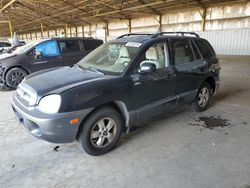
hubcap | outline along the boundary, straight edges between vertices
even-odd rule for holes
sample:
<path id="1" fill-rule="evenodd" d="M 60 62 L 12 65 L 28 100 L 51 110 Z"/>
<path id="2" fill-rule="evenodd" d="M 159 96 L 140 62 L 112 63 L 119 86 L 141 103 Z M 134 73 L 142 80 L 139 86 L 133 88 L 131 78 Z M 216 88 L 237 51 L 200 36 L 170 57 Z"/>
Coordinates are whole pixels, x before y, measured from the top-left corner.
<path id="1" fill-rule="evenodd" d="M 98 120 L 93 127 L 90 135 L 91 143 L 96 147 L 100 148 L 108 146 L 114 139 L 117 133 L 117 125 L 115 121 L 111 118 L 103 118 L 99 120 Z"/>
<path id="2" fill-rule="evenodd" d="M 13 72 L 10 77 L 11 77 L 11 82 L 13 86 L 17 86 L 21 83 L 25 76 L 25 74 L 21 72 Z"/>
<path id="3" fill-rule="evenodd" d="M 198 103 L 200 107 L 205 107 L 207 104 L 209 100 L 210 95 L 209 90 L 207 87 L 203 87 L 200 91 L 198 97 Z"/>

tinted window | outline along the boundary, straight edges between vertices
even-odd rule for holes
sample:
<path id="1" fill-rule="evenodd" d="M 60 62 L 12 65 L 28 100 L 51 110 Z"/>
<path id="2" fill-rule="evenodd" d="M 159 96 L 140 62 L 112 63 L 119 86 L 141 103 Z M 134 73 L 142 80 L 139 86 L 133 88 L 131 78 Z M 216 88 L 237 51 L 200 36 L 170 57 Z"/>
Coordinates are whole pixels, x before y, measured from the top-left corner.
<path id="1" fill-rule="evenodd" d="M 0 42 L 0 47 L 11 47 L 11 44 L 9 43 L 4 42 Z"/>
<path id="2" fill-rule="evenodd" d="M 174 55 L 175 63 L 176 65 L 181 64 L 192 62 L 194 61 L 194 56 L 188 40 L 184 40 L 176 39 L 177 40 L 172 40 L 172 46 Z"/>
<path id="3" fill-rule="evenodd" d="M 80 50 L 80 45 L 78 40 L 70 40 L 66 41 L 60 41 L 59 43 L 60 49 L 63 55 L 64 54 L 75 52 L 79 52 Z"/>
<path id="4" fill-rule="evenodd" d="M 53 41 L 47 41 L 40 44 L 35 47 L 35 51 L 43 53 L 42 54 L 42 56 L 46 56 L 48 57 L 61 55 L 60 54 L 58 47 L 57 42 L 52 40 Z"/>
<path id="5" fill-rule="evenodd" d="M 103 43 L 102 41 L 96 40 L 83 40 L 84 49 L 88 51 L 89 50 L 94 50 L 95 49 Z"/>
<path id="6" fill-rule="evenodd" d="M 3 46 L 6 47 L 11 47 L 11 44 L 9 43 L 4 43 Z"/>
<path id="7" fill-rule="evenodd" d="M 215 53 L 213 49 L 209 43 L 205 40 L 196 40 L 195 42 L 197 45 L 203 57 L 204 58 L 208 58 L 215 57 Z"/>
<path id="8" fill-rule="evenodd" d="M 201 59 L 200 53 L 199 52 L 195 44 L 192 42 L 191 45 L 192 43 L 193 52 L 194 50 L 195 59 L 197 60 Z"/>

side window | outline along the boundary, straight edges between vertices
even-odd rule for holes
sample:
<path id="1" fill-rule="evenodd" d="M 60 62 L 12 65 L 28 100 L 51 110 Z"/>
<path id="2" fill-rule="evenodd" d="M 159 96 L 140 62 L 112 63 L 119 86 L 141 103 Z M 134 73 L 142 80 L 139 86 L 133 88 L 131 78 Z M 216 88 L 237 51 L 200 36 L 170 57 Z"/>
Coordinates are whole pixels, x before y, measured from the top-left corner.
<path id="1" fill-rule="evenodd" d="M 11 44 L 9 43 L 4 43 L 3 46 L 6 47 L 11 47 Z"/>
<path id="2" fill-rule="evenodd" d="M 0 42 L 0 47 L 3 47 L 3 43 Z"/>
<path id="3" fill-rule="evenodd" d="M 169 64 L 169 60 L 168 51 L 167 51 L 165 43 L 158 43 L 160 44 L 156 44 L 148 48 L 144 54 L 143 55 L 143 59 L 140 64 L 140 66 L 144 63 L 151 63 L 155 64 L 157 70 L 158 69 L 159 69 L 167 67 Z"/>
<path id="4" fill-rule="evenodd" d="M 75 52 L 79 52 L 80 50 L 80 45 L 78 40 L 69 40 L 67 41 L 60 41 L 59 44 L 60 49 L 62 54 L 65 54 Z"/>
<path id="5" fill-rule="evenodd" d="M 215 53 L 213 49 L 209 43 L 205 40 L 195 40 L 195 42 L 199 49 L 203 57 L 204 58 L 208 58 L 215 57 Z"/>
<path id="6" fill-rule="evenodd" d="M 193 42 L 191 42 L 192 48 L 195 56 L 195 60 L 200 60 L 201 58 L 201 56 L 196 46 Z"/>
<path id="7" fill-rule="evenodd" d="M 175 39 L 177 40 L 172 40 L 172 46 L 174 55 L 175 65 L 183 64 L 187 63 L 195 61 L 194 60 L 194 56 L 192 50 L 190 46 L 189 40 L 185 40 Z"/>
<path id="8" fill-rule="evenodd" d="M 37 45 L 35 48 L 36 53 L 37 52 L 41 52 L 42 54 L 42 56 L 48 57 L 59 56 L 60 54 L 58 47 L 57 42 L 53 40 L 49 41 L 47 41 Z"/>
<path id="9" fill-rule="evenodd" d="M 96 48 L 102 44 L 102 42 L 98 40 L 81 40 L 83 41 L 84 49 L 87 51 L 96 49 Z"/>

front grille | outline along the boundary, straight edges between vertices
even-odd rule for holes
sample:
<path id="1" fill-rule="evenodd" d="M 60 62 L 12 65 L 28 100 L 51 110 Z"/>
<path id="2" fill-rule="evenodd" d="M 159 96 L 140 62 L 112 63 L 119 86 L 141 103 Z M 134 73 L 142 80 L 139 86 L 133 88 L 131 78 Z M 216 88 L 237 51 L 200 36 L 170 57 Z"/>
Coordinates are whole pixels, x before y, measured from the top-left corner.
<path id="1" fill-rule="evenodd" d="M 0 76 L 3 76 L 4 70 L 5 69 L 1 64 L 0 66 Z"/>
<path id="2" fill-rule="evenodd" d="M 17 99 L 23 104 L 28 107 L 28 106 L 32 106 L 36 104 L 37 96 L 36 92 L 29 86 L 27 84 L 21 83 L 18 87 L 16 91 L 17 93 Z"/>

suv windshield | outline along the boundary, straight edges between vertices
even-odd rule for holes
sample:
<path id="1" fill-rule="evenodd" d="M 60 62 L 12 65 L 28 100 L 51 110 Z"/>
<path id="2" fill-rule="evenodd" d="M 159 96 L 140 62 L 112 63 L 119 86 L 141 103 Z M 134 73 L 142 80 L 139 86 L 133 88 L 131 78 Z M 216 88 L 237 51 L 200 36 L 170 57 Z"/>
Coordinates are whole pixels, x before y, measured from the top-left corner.
<path id="1" fill-rule="evenodd" d="M 131 62 L 131 61 L 137 52 L 139 48 L 136 46 L 130 45 L 130 43 L 108 43 L 99 47 L 84 58 L 78 63 L 79 66 L 83 68 L 92 69 L 96 69 L 102 72 L 116 73 L 122 73 L 125 69 Z"/>
<path id="2" fill-rule="evenodd" d="M 12 52 L 16 54 L 20 54 L 24 53 L 32 48 L 38 44 L 42 42 L 42 40 L 38 40 L 36 41 L 32 41 L 20 47 L 19 47 L 15 50 L 11 52 L 12 54 Z"/>

